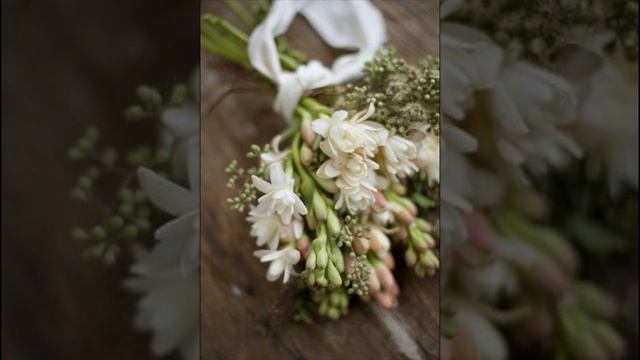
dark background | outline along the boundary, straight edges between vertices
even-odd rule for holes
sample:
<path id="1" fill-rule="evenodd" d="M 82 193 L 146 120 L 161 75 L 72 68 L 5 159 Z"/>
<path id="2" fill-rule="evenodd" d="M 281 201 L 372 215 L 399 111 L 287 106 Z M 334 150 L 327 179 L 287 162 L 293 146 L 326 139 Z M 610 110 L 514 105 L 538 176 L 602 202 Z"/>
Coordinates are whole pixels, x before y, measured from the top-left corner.
<path id="1" fill-rule="evenodd" d="M 94 261 L 85 261 L 80 257 L 81 248 L 68 237 L 71 226 L 91 223 L 92 213 L 86 214 L 86 206 L 70 201 L 69 190 L 76 180 L 74 170 L 66 160 L 66 149 L 75 142 L 89 124 L 97 124 L 107 142 L 122 144 L 139 141 L 149 136 L 142 128 L 132 127 L 123 120 L 122 110 L 133 101 L 132 93 L 138 84 L 147 83 L 166 91 L 172 84 L 185 80 L 197 64 L 199 56 L 199 0 L 69 1 L 2 0 L 2 357 L 8 359 L 143 359 L 149 357 L 149 335 L 134 330 L 132 324 L 136 297 L 123 290 L 122 281 L 127 273 L 127 262 L 124 258 L 114 269 L 108 269 Z"/>

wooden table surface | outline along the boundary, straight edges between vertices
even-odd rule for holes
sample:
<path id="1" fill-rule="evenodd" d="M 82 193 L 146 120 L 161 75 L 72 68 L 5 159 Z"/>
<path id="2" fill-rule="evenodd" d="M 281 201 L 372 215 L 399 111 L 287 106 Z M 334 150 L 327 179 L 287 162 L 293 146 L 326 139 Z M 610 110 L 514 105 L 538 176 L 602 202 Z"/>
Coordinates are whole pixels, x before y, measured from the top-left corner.
<path id="1" fill-rule="evenodd" d="M 75 172 L 66 160 L 66 151 L 92 122 L 105 131 L 103 137 L 116 144 L 132 143 L 149 136 L 143 128 L 133 127 L 123 121 L 122 111 L 131 102 L 134 88 L 143 82 L 168 90 L 172 83 L 186 80 L 199 58 L 199 2 L 179 0 L 97 1 L 89 3 L 77 0 L 37 1 L 29 0 L 2 0 L 2 355 L 2 359 L 21 360 L 46 359 L 74 359 L 137 360 L 149 358 L 149 336 L 132 328 L 136 297 L 123 290 L 122 281 L 128 272 L 126 261 L 112 269 L 81 259 L 79 246 L 70 239 L 69 232 L 72 226 L 95 220 L 85 207 L 70 201 L 69 191 L 75 180 Z"/>
<path id="2" fill-rule="evenodd" d="M 285 295 L 283 284 L 266 282 L 265 276 L 266 266 L 253 257 L 256 242 L 248 235 L 248 227 L 242 216 L 229 210 L 225 200 L 231 193 L 225 186 L 226 180 L 224 169 L 232 159 L 243 159 L 249 145 L 266 143 L 284 127 L 284 123 L 270 111 L 273 93 L 252 89 L 232 94 L 211 110 L 219 95 L 244 76 L 210 56 L 202 56 L 202 63 L 202 185 L 201 338 L 202 359 L 402 359 L 407 357 L 397 349 L 391 332 L 384 324 L 371 305 L 360 303 L 352 307 L 348 316 L 337 322 L 322 320 L 310 325 L 296 323 L 272 314 Z M 406 326 L 406 331 L 418 346 L 418 357 L 435 360 L 439 354 L 439 277 L 420 279 L 404 268 L 396 274 L 402 290 L 399 307 L 390 313 L 392 319 Z M 428 54 L 438 56 L 438 0 L 428 1 L 375 1 L 376 5 L 384 12 L 390 41 L 404 58 L 413 63 Z M 310 30 L 306 23 L 296 20 L 288 32 L 293 45 L 329 64 L 333 54 Z M 202 10 L 231 18 L 221 2 L 204 1 Z"/>

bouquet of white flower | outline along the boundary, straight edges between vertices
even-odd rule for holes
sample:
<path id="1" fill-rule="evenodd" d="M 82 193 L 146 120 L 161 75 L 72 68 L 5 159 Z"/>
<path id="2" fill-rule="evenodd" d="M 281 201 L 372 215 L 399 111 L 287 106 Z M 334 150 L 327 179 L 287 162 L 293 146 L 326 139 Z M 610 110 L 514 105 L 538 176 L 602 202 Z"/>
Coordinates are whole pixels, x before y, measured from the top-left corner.
<path id="1" fill-rule="evenodd" d="M 417 276 L 434 275 L 439 267 L 437 252 L 439 177 L 439 61 L 429 56 L 415 67 L 398 58 L 392 49 L 373 51 L 382 45 L 384 26 L 379 12 L 368 2 L 336 2 L 324 7 L 321 2 L 300 3 L 299 9 L 316 28 L 328 29 L 326 22 L 341 20 L 320 15 L 327 8 L 337 8 L 354 20 L 367 15 L 374 21 L 367 32 L 352 31 L 366 37 L 355 42 L 360 52 L 352 57 L 352 69 L 346 70 L 337 65 L 347 59 L 337 59 L 331 71 L 314 60 L 304 63 L 300 54 L 289 46 L 273 47 L 272 29 L 284 18 L 289 19 L 292 15 L 284 2 L 275 2 L 263 22 L 253 29 L 251 38 L 218 16 L 204 15 L 202 26 L 202 44 L 204 49 L 247 68 L 260 71 L 279 89 L 275 107 L 290 123 L 288 128 L 265 146 L 253 145 L 247 155 L 257 163 L 243 168 L 235 161 L 228 166 L 229 187 L 238 189 L 238 195 L 228 199 L 231 207 L 240 212 L 248 212 L 247 218 L 259 249 L 254 254 L 260 261 L 269 263 L 266 276 L 269 281 L 299 281 L 301 285 L 295 315 L 299 320 L 310 320 L 313 312 L 336 320 L 347 312 L 350 296 L 374 300 L 385 308 L 394 307 L 400 290 L 392 272 L 396 263 L 393 253 L 401 254 L 407 266 L 414 268 Z M 251 25 L 258 23 L 250 12 L 236 7 L 235 11 Z M 325 34 L 329 43 L 349 40 L 349 35 L 337 34 L 337 39 Z M 343 79 L 355 78 L 363 67 L 365 76 L 358 82 L 344 83 Z M 314 88 L 313 97 L 303 92 Z M 288 82 L 287 76 L 294 77 L 298 82 Z M 278 44 L 284 44 L 284 38 L 278 37 Z"/>

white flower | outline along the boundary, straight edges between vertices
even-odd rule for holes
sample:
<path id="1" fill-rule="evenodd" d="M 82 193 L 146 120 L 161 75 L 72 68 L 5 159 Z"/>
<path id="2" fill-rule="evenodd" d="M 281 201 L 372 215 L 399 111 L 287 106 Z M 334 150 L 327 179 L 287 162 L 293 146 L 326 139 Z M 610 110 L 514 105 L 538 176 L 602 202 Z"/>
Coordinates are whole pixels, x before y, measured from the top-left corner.
<path id="1" fill-rule="evenodd" d="M 363 154 L 354 153 L 350 154 L 340 153 L 335 157 L 328 160 L 319 167 L 317 174 L 322 178 L 333 178 L 341 176 L 342 180 L 351 186 L 357 186 L 365 179 L 369 177 L 370 171 L 376 170 L 380 167 L 378 164 Z"/>
<path id="2" fill-rule="evenodd" d="M 417 150 L 415 144 L 409 140 L 397 135 L 389 137 L 384 147 L 384 152 L 386 164 L 386 168 L 389 173 L 394 179 L 401 178 L 414 174 L 418 169 L 414 161 L 417 155 Z"/>
<path id="3" fill-rule="evenodd" d="M 199 213 L 200 163 L 199 159 L 198 114 L 197 107 L 191 102 L 182 107 L 166 110 L 162 115 L 162 120 L 174 149 L 174 157 L 172 163 L 172 178 L 184 180 L 188 183 L 188 187 L 181 186 L 145 168 L 138 169 L 138 179 L 142 189 L 153 204 L 175 218 L 156 229 L 154 236 L 157 242 L 150 251 L 140 249 L 136 251 L 136 263 L 130 268 L 134 276 L 124 282 L 127 288 L 143 294 L 137 306 L 136 327 L 153 332 L 152 351 L 157 355 L 164 355 L 176 349 L 180 350 L 183 359 L 194 360 L 199 358 Z"/>
<path id="4" fill-rule="evenodd" d="M 594 153 L 600 156 L 606 169 L 610 191 L 614 195 L 626 185 L 638 189 L 638 163 L 637 159 L 638 149 L 638 64 L 629 63 L 624 57 L 621 50 L 613 54 L 604 57 L 602 65 L 598 70 L 589 80 L 586 96 L 583 100 L 578 121 L 575 131 L 578 141 Z"/>
<path id="5" fill-rule="evenodd" d="M 352 215 L 360 211 L 365 210 L 375 201 L 374 194 L 377 190 L 368 180 L 368 179 L 355 186 L 347 183 L 341 178 L 336 181 L 336 184 L 340 190 L 335 207 L 337 209 L 346 208 Z"/>
<path id="6" fill-rule="evenodd" d="M 280 218 L 277 214 L 269 215 L 257 215 L 252 211 L 251 211 L 247 220 L 252 223 L 251 231 L 251 235 L 257 238 L 256 242 L 258 246 L 263 246 L 266 244 L 269 249 L 274 250 L 278 247 L 280 240 L 291 241 L 298 239 L 302 236 L 303 228 L 302 220 L 298 217 L 294 217 L 292 221 L 286 225 L 282 223 Z"/>
<path id="7" fill-rule="evenodd" d="M 439 182 L 440 174 L 440 146 L 438 137 L 431 133 L 426 133 L 417 143 L 417 154 L 415 162 L 418 167 L 426 172 L 430 181 L 435 182 Z"/>
<path id="8" fill-rule="evenodd" d="M 490 141 L 494 142 L 498 157 L 506 164 L 510 166 L 511 176 L 522 184 L 528 180 L 520 166 L 525 165 L 532 171 L 544 172 L 549 165 L 562 166 L 569 158 L 569 154 L 580 156 L 582 149 L 558 127 L 574 118 L 577 102 L 574 92 L 569 83 L 562 78 L 541 68 L 522 61 L 516 61 L 503 67 L 497 84 L 487 92 L 486 103 L 492 125 L 485 125 L 494 128 Z"/>
<path id="9" fill-rule="evenodd" d="M 125 282 L 125 286 L 130 289 L 144 294 L 138 303 L 135 324 L 140 329 L 153 331 L 153 337 L 151 345 L 152 352 L 159 356 L 166 355 L 175 349 L 180 349 L 183 359 L 190 360 L 195 360 L 199 358 L 199 271 L 193 271 L 186 277 L 178 269 L 160 273 L 141 273 Z M 140 250 L 137 257 L 142 260 L 150 255 Z"/>
<path id="10" fill-rule="evenodd" d="M 330 157 L 336 157 L 339 152 L 350 153 L 355 151 L 359 148 L 363 148 L 368 156 L 373 156 L 378 146 L 383 145 L 388 133 L 381 124 L 369 121 L 365 121 L 374 114 L 375 108 L 371 103 L 366 112 L 362 111 L 347 119 L 348 115 L 346 111 L 336 111 L 330 118 L 325 116 L 312 122 L 312 129 L 325 139 L 320 145 L 322 151 Z"/>
<path id="11" fill-rule="evenodd" d="M 254 175 L 252 176 L 252 180 L 257 189 L 265 194 L 258 200 L 259 204 L 255 210 L 255 215 L 267 215 L 278 214 L 285 225 L 289 224 L 294 214 L 306 215 L 307 210 L 304 204 L 293 190 L 294 186 L 294 179 L 286 174 L 283 169 L 282 163 L 275 163 L 270 166 L 270 183 Z"/>
<path id="12" fill-rule="evenodd" d="M 146 168 L 138 169 L 138 178 L 142 189 L 154 205 L 167 213 L 177 217 L 158 228 L 154 235 L 158 242 L 145 259 L 141 259 L 133 266 L 133 270 L 145 268 L 149 271 L 160 271 L 176 266 L 180 268 L 185 274 L 196 269 L 199 263 L 199 180 L 199 151 L 198 142 L 190 143 L 188 151 L 189 157 L 187 163 L 190 190 L 178 185 Z"/>
<path id="13" fill-rule="evenodd" d="M 297 249 L 286 248 L 288 249 L 276 250 L 258 250 L 254 252 L 254 256 L 259 257 L 261 262 L 271 262 L 266 276 L 269 281 L 276 281 L 282 274 L 284 283 L 288 282 L 290 274 L 294 274 L 293 265 L 297 264 L 300 259 L 300 254 Z"/>
<path id="14" fill-rule="evenodd" d="M 441 31 L 442 65 L 441 87 L 442 91 L 442 108 L 444 113 L 457 120 L 463 119 L 468 111 L 475 104 L 473 95 L 476 90 L 491 88 L 496 81 L 498 72 L 502 62 L 502 51 L 487 35 L 475 29 L 455 23 L 443 22 Z"/>

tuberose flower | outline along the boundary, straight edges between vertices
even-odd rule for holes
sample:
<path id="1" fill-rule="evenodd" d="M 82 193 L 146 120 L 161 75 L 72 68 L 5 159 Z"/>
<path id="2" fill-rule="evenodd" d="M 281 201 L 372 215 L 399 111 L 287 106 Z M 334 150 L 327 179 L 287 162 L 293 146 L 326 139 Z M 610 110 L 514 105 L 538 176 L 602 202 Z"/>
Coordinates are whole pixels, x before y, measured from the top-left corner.
<path id="1" fill-rule="evenodd" d="M 389 137 L 384 147 L 384 152 L 386 164 L 386 169 L 393 178 L 401 178 L 412 175 L 417 172 L 418 168 L 414 162 L 417 155 L 417 149 L 415 144 L 402 136 L 394 135 Z"/>
<path id="2" fill-rule="evenodd" d="M 277 214 L 267 215 L 258 215 L 251 211 L 247 220 L 252 223 L 251 230 L 251 235 L 257 238 L 256 244 L 259 246 L 267 245 L 270 250 L 276 250 L 281 240 L 290 241 L 298 239 L 302 236 L 303 228 L 303 223 L 299 217 L 294 217 L 292 221 L 286 225 L 282 223 L 280 218 Z"/>
<path id="3" fill-rule="evenodd" d="M 377 123 L 366 120 L 372 116 L 375 110 L 374 104 L 370 104 L 368 110 L 360 112 L 354 115 L 349 119 L 347 112 L 342 110 L 334 112 L 331 118 L 324 116 L 312 122 L 312 129 L 325 139 L 320 145 L 323 152 L 332 158 L 337 156 L 338 152 L 351 153 L 355 151 L 359 148 L 363 148 L 368 156 L 373 156 L 378 146 L 382 145 L 388 134 L 382 125 Z"/>
<path id="4" fill-rule="evenodd" d="M 256 208 L 254 214 L 259 215 L 267 215 L 278 214 L 285 225 L 289 224 L 294 214 L 306 215 L 307 210 L 304 204 L 293 190 L 294 184 L 294 179 L 286 174 L 283 169 L 282 163 L 278 162 L 270 165 L 270 183 L 254 175 L 252 176 L 252 180 L 257 189 L 265 194 L 258 200 L 259 204 Z"/>
<path id="5" fill-rule="evenodd" d="M 292 267 L 300 260 L 300 253 L 297 249 L 286 248 L 288 249 L 276 250 L 258 250 L 254 252 L 254 255 L 259 258 L 261 262 L 271 262 L 266 276 L 269 281 L 276 281 L 282 274 L 284 283 L 288 282 L 290 275 L 295 272 Z"/>
<path id="6" fill-rule="evenodd" d="M 430 181 L 439 182 L 440 174 L 440 146 L 438 137 L 430 133 L 426 133 L 417 143 L 417 154 L 415 162 L 418 167 L 426 172 Z"/>

